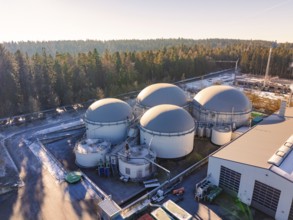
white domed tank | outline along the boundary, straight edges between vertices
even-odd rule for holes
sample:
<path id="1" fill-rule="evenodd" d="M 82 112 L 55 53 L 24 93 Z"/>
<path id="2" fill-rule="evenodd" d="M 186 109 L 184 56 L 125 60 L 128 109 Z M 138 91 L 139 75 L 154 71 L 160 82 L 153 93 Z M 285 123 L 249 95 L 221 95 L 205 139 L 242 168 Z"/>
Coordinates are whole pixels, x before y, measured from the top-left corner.
<path id="1" fill-rule="evenodd" d="M 211 142 L 217 145 L 223 145 L 231 141 L 232 136 L 232 132 L 230 128 L 231 127 L 225 126 L 216 126 L 218 127 L 214 127 L 212 130 Z"/>
<path id="2" fill-rule="evenodd" d="M 105 158 L 106 154 L 110 151 L 111 143 L 103 140 L 101 139 L 86 139 L 81 141 L 76 144 L 74 150 L 76 158 L 76 164 L 81 167 L 87 167 L 85 168 L 93 167 L 97 166 L 99 162 L 105 163 Z"/>
<path id="3" fill-rule="evenodd" d="M 178 158 L 183 157 L 189 154 L 193 150 L 193 146 L 195 125 L 194 120 L 188 112 L 182 108 L 174 105 L 159 105 L 150 109 L 144 114 L 140 120 L 140 138 L 141 144 L 145 144 L 150 147 L 156 153 L 157 157 L 162 158 Z"/>
<path id="4" fill-rule="evenodd" d="M 144 146 L 135 146 L 133 147 L 129 147 L 125 149 L 124 149 L 120 152 L 118 157 L 119 171 L 122 176 L 126 176 L 130 178 L 131 181 L 140 181 L 149 177 L 153 175 L 155 171 L 155 164 L 154 166 L 152 162 L 154 162 L 156 157 L 155 153 Z M 148 158 L 146 159 L 143 158 Z"/>
<path id="5" fill-rule="evenodd" d="M 206 88 L 202 90 L 194 97 L 193 104 L 193 109 L 192 113 L 196 120 L 203 123 L 214 125 L 219 125 L 223 124 L 232 125 L 234 122 L 237 128 L 248 123 L 252 109 L 251 101 L 240 91 L 233 87 L 224 85 L 215 85 Z"/>
<path id="6" fill-rule="evenodd" d="M 184 108 L 189 111 L 189 107 L 188 100 L 183 90 L 177 86 L 172 84 L 164 83 L 156 83 L 158 84 L 153 84 L 143 89 L 138 95 L 136 101 L 136 111 L 141 114 L 145 112 L 147 110 L 155 106 L 163 104 L 169 104 L 179 106 Z"/>
<path id="7" fill-rule="evenodd" d="M 102 139 L 109 140 L 112 144 L 116 144 L 124 141 L 127 135 L 127 129 L 130 123 L 133 118 L 132 111 L 131 107 L 125 102 L 121 100 L 113 98 L 107 98 L 96 101 L 92 104 L 87 110 L 84 118 L 86 126 L 86 132 L 87 138 L 94 139 Z"/>

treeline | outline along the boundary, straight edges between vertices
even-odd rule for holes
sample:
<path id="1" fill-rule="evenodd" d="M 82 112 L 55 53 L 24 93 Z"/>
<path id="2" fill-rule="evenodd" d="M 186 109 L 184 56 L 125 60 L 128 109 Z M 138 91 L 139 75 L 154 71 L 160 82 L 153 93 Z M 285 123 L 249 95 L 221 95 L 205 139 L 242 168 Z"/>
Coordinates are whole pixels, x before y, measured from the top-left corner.
<path id="1" fill-rule="evenodd" d="M 176 47 L 154 51 L 134 52 L 119 52 L 111 53 L 107 50 L 101 56 L 96 49 L 85 53 L 80 53 L 76 55 L 72 55 L 68 53 L 56 54 L 54 57 L 48 54 L 44 48 L 41 54 L 37 53 L 31 56 L 18 51 L 14 53 L 8 52 L 4 46 L 0 45 L 0 116 L 3 117 L 53 108 L 53 107 L 82 102 L 95 98 L 101 98 L 105 96 L 114 96 L 124 92 L 141 89 L 147 84 L 155 82 L 173 82 L 184 78 L 202 74 L 219 69 L 211 58 L 207 57 L 196 48 L 183 47 Z"/>
<path id="2" fill-rule="evenodd" d="M 43 41 L 13 42 L 9 42 L 3 43 L 4 47 L 10 52 L 14 53 L 18 50 L 31 56 L 37 53 L 41 54 L 43 49 L 45 49 L 47 53 L 53 56 L 57 53 L 69 53 L 73 55 L 77 55 L 79 53 L 86 53 L 96 48 L 99 53 L 102 54 L 107 50 L 111 53 L 116 52 L 138 51 L 157 50 L 166 47 L 166 48 L 183 45 L 190 47 L 196 45 L 213 48 L 222 48 L 226 47 L 230 45 L 241 44 L 239 43 L 249 45 L 256 44 L 259 46 L 269 47 L 271 44 L 271 42 L 265 41 L 249 41 L 245 40 L 225 39 L 208 39 L 200 40 L 177 38 L 179 39 L 161 39 L 139 40 L 112 40 L 106 41 L 90 40 L 82 41 L 84 40 L 72 41 Z"/>
<path id="3" fill-rule="evenodd" d="M 157 82 L 174 82 L 186 78 L 202 75 L 214 71 L 234 67 L 236 63 L 222 62 L 217 61 L 235 61 L 240 57 L 240 66 L 244 72 L 249 72 L 259 74 L 264 74 L 269 47 L 261 42 L 240 42 L 236 39 L 235 44 L 224 45 L 217 47 L 211 44 L 207 45 L 197 44 L 191 46 L 183 45 L 163 48 L 157 50 L 118 52 L 111 52 L 107 50 L 103 53 L 99 53 L 97 49 L 92 49 L 85 53 L 72 54 L 68 53 L 58 53 L 50 55 L 44 47 L 40 53 L 36 53 L 30 56 L 19 50 L 13 53 L 7 50 L 4 46 L 0 44 L 0 118 L 20 114 L 49 109 L 54 107 L 83 102 L 92 99 L 113 96 L 129 91 L 141 89 L 149 84 Z M 273 74 L 288 78 L 292 77 L 292 71 L 289 67 L 292 56 L 292 44 L 284 44 L 273 50 L 271 70 Z"/>

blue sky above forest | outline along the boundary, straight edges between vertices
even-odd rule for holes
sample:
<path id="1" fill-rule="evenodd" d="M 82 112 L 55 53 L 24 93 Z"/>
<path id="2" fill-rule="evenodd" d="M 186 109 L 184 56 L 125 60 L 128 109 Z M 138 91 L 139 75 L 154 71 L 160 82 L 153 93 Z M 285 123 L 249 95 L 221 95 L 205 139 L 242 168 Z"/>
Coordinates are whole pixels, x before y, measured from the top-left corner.
<path id="1" fill-rule="evenodd" d="M 293 43 L 293 0 L 168 0 L 54 0 L 2 0 L 1 4 L 0 23 L 1 30 L 0 35 L 0 42 L 16 41 L 69 40 L 84 40 L 88 39 L 101 40 L 124 39 L 145 39 L 168 38 L 188 38 L 195 39 L 218 38 L 243 39 L 263 40 Z"/>

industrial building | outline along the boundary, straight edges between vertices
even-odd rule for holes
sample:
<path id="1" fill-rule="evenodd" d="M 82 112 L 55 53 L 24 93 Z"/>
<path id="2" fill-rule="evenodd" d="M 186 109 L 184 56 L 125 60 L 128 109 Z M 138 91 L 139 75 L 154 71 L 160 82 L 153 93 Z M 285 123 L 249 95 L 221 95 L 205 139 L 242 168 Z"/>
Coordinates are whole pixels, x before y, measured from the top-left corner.
<path id="1" fill-rule="evenodd" d="M 144 114 L 140 120 L 140 138 L 141 144 L 145 144 L 151 147 L 159 158 L 178 158 L 183 157 L 187 155 L 193 150 L 193 146 L 195 125 L 194 120 L 188 112 L 182 108 L 174 105 L 169 105 L 165 104 L 156 106 L 150 109 Z"/>
<path id="2" fill-rule="evenodd" d="M 124 141 L 127 135 L 127 131 L 128 127 L 133 119 L 132 109 L 127 103 L 121 100 L 113 98 L 106 98 L 97 101 L 90 105 L 85 114 L 84 119 L 86 127 L 86 134 L 87 138 L 92 139 L 104 139 L 109 141 L 113 144 L 122 143 L 120 142 Z"/>
<path id="3" fill-rule="evenodd" d="M 212 183 L 237 196 L 245 204 L 252 206 L 277 219 L 293 219 L 293 190 L 289 190 L 293 188 L 293 154 L 292 150 L 293 146 L 293 108 L 287 108 L 285 112 L 282 108 L 279 114 L 274 114 L 266 118 L 261 122 L 247 131 L 242 135 L 213 154 L 209 157 L 207 178 Z"/>
<path id="4" fill-rule="evenodd" d="M 189 108 L 189 103 L 187 98 L 183 90 L 177 86 L 172 84 L 166 83 L 156 83 L 158 84 L 154 84 L 150 85 L 142 90 L 138 95 L 136 99 L 136 102 L 135 111 L 137 115 L 141 115 L 147 110 L 155 106 L 162 104 L 169 104 L 179 106 L 185 108 L 187 111 Z"/>
<path id="5" fill-rule="evenodd" d="M 244 125 L 248 123 L 250 115 L 252 109 L 252 105 L 247 97 L 239 90 L 233 87 L 225 85 L 213 85 L 202 90 L 195 95 L 192 106 L 193 108 L 192 113 L 196 120 L 201 124 L 205 126 L 229 125 L 233 125 L 233 128 L 239 127 Z"/>

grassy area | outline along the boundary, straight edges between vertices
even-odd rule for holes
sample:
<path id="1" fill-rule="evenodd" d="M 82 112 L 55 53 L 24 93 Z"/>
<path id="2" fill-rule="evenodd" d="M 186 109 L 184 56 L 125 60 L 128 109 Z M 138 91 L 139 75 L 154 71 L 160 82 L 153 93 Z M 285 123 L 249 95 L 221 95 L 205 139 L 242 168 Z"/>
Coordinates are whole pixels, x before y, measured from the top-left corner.
<path id="1" fill-rule="evenodd" d="M 224 192 L 222 192 L 214 201 L 214 203 L 222 209 L 225 217 L 225 219 L 238 220 L 271 220 L 274 219 L 261 212 L 243 203 L 237 198 L 230 195 Z"/>
<path id="2" fill-rule="evenodd" d="M 271 114 L 275 112 L 280 108 L 281 100 L 276 100 L 264 97 L 262 97 L 254 93 L 250 92 L 245 92 L 245 94 L 250 100 L 252 104 L 253 108 L 259 112 L 262 112 L 266 114 Z"/>
<path id="3" fill-rule="evenodd" d="M 253 111 L 252 113 L 251 111 L 251 117 L 253 118 L 258 117 L 262 117 L 266 116 L 266 115 L 260 112 Z"/>

